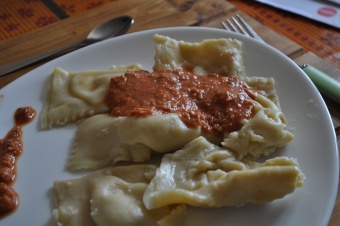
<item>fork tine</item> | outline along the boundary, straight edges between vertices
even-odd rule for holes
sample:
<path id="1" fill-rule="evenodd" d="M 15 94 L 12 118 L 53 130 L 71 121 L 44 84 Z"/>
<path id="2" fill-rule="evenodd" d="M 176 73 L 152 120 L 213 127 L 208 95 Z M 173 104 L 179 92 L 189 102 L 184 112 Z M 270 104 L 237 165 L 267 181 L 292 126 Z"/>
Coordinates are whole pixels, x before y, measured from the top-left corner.
<path id="1" fill-rule="evenodd" d="M 264 42 L 261 38 L 261 37 L 257 35 L 257 34 L 248 24 L 238 13 L 236 16 L 236 18 L 231 16 L 231 18 L 226 20 L 227 24 L 228 22 L 229 27 L 223 22 L 221 22 L 225 30 L 232 31 L 238 33 L 240 33 L 247 36 L 252 37 L 263 42 Z"/>
<path id="2" fill-rule="evenodd" d="M 232 28 L 232 31 L 237 32 L 238 32 L 240 31 L 236 28 L 237 27 L 239 26 L 236 24 L 236 27 L 235 27 L 233 23 L 234 21 L 235 24 L 235 19 L 233 17 L 231 18 L 233 21 L 233 22 L 232 22 L 229 20 L 227 20 L 228 25 Z"/>
<path id="3" fill-rule="evenodd" d="M 225 29 L 225 30 L 239 33 L 239 29 L 236 28 L 233 23 L 235 23 L 235 22 L 231 22 L 228 18 L 226 21 L 228 25 L 226 25 L 223 21 L 221 22 L 223 26 Z M 232 17 L 231 19 L 233 19 L 233 21 L 234 21 L 236 20 Z M 237 24 L 236 26 L 238 27 Z"/>
<path id="4" fill-rule="evenodd" d="M 231 31 L 225 23 L 225 22 L 222 21 L 221 23 L 225 30 L 230 31 Z"/>
<path id="5" fill-rule="evenodd" d="M 263 41 L 261 37 L 258 35 L 257 34 L 242 17 L 238 14 L 236 15 L 239 20 L 244 27 L 253 38 Z"/>
<path id="6" fill-rule="evenodd" d="M 234 18 L 236 17 L 233 17 L 231 18 L 234 23 L 237 27 L 240 32 L 245 35 L 250 36 L 248 32 L 242 27 L 244 26 L 241 26 L 239 22 Z"/>

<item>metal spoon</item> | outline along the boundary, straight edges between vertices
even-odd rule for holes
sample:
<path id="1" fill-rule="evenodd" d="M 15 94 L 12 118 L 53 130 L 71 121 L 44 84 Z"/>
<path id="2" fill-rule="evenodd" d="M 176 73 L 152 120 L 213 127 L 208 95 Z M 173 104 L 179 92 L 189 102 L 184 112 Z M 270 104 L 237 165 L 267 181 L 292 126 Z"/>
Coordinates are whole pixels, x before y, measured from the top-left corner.
<path id="1" fill-rule="evenodd" d="M 134 22 L 133 18 L 129 16 L 124 16 L 112 19 L 98 26 L 91 31 L 87 37 L 87 38 L 80 42 L 76 43 L 54 50 L 38 55 L 31 57 L 12 63 L 6 65 L 0 66 L 0 77 L 24 67 L 42 60 L 48 57 L 50 57 L 65 51 L 76 48 L 80 48 L 109 38 L 121 35 L 126 33 Z"/>

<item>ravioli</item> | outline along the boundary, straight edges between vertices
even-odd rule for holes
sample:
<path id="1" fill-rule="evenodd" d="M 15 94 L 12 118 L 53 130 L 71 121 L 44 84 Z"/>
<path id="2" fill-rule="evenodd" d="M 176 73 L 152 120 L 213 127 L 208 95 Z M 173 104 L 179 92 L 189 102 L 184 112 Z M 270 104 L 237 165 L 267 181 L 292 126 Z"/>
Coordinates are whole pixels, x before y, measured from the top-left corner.
<path id="1" fill-rule="evenodd" d="M 286 128 L 286 119 L 278 106 L 267 97 L 277 101 L 272 79 L 264 79 L 254 78 L 255 82 L 251 79 L 249 79 L 254 87 L 261 87 L 271 83 L 271 86 L 266 86 L 267 91 L 263 95 L 258 94 L 254 101 L 255 107 L 254 116 L 249 120 L 242 120 L 243 127 L 239 130 L 231 133 L 225 133 L 224 138 L 215 136 L 212 134 L 203 133 L 200 128 L 188 128 L 176 113 L 154 115 L 146 117 L 115 117 L 108 115 L 96 115 L 86 120 L 79 125 L 74 142 L 70 159 L 68 165 L 68 170 L 91 169 L 97 169 L 105 166 L 112 165 L 120 161 L 143 162 L 150 159 L 152 152 L 163 153 L 173 152 L 181 148 L 189 142 L 199 136 L 203 136 L 215 144 L 221 144 L 234 152 L 240 160 L 245 157 L 255 159 L 263 155 L 267 156 L 277 148 L 282 146 L 291 141 L 295 137 Z"/>
<path id="2" fill-rule="evenodd" d="M 110 225 L 143 226 L 179 226 L 183 225 L 186 210 L 185 205 L 176 205 L 159 208 L 152 210 L 147 210 L 144 205 L 142 200 L 143 194 L 156 169 L 156 165 L 134 165 L 130 166 L 124 166 L 107 169 L 99 171 L 80 178 L 54 182 L 54 190 L 56 197 L 56 202 L 57 208 L 53 210 L 53 214 L 59 225 L 68 226 L 105 226 Z"/>
<path id="3" fill-rule="evenodd" d="M 100 113 L 104 113 L 108 111 L 108 108 L 103 100 L 108 90 L 108 86 L 110 79 L 114 76 L 122 75 L 128 70 L 140 70 L 141 66 L 136 64 L 125 67 L 112 67 L 111 70 L 99 71 L 89 71 L 74 73 L 70 73 L 58 67 L 54 69 L 51 75 L 49 88 L 48 92 L 48 96 L 45 102 L 41 115 L 41 129 L 49 129 L 57 126 L 61 126 L 85 117 Z"/>
<path id="4" fill-rule="evenodd" d="M 283 197 L 303 185 L 304 176 L 300 170 L 297 162 L 293 159 L 285 157 L 279 157 L 270 159 L 263 163 L 258 163 L 244 160 L 242 161 L 237 160 L 232 152 L 226 149 L 221 148 L 209 142 L 204 137 L 199 137 L 192 141 L 182 149 L 172 154 L 166 154 L 163 158 L 154 178 L 151 181 L 144 194 L 143 200 L 146 207 L 151 209 L 178 203 L 188 204 L 192 206 L 205 207 L 237 206 L 247 203 L 263 203 L 272 201 Z"/>
<path id="5" fill-rule="evenodd" d="M 260 94 L 262 95 L 271 101 L 281 110 L 278 96 L 277 95 L 275 88 L 275 82 L 273 78 L 271 77 L 267 78 L 263 77 L 245 77 L 244 80 L 247 84 L 248 85 L 254 89 L 261 90 L 265 92 Z"/>
<path id="6" fill-rule="evenodd" d="M 68 165 L 68 170 L 93 169 L 97 169 L 105 166 L 114 164 L 119 161 L 127 161 L 142 162 L 150 159 L 151 152 L 163 153 L 172 152 L 181 148 L 186 144 L 200 135 L 200 128 L 194 129 L 189 128 L 182 122 L 177 114 L 160 114 L 144 118 L 122 117 L 114 117 L 110 115 L 101 114 L 90 117 L 81 123 L 77 131 L 71 156 Z"/>
<path id="7" fill-rule="evenodd" d="M 256 159 L 261 156 L 266 156 L 275 151 L 276 148 L 283 146 L 294 139 L 294 135 L 287 130 L 286 120 L 280 109 L 274 103 L 264 96 L 260 94 L 258 94 L 255 99 L 255 115 L 249 120 L 242 120 L 243 125 L 240 130 L 232 132 L 226 136 L 222 143 L 222 145 L 233 151 L 239 159 L 245 158 Z"/>
<path id="8" fill-rule="evenodd" d="M 242 79 L 245 79 L 245 70 L 243 62 L 243 44 L 241 41 L 234 39 L 208 39 L 199 43 L 195 43 L 180 41 L 161 35 L 154 35 L 153 38 L 156 44 L 156 48 L 155 63 L 153 68 L 154 70 L 167 69 L 183 69 L 192 68 L 194 73 L 201 75 L 205 75 L 209 73 L 214 73 L 232 76 L 236 76 Z"/>

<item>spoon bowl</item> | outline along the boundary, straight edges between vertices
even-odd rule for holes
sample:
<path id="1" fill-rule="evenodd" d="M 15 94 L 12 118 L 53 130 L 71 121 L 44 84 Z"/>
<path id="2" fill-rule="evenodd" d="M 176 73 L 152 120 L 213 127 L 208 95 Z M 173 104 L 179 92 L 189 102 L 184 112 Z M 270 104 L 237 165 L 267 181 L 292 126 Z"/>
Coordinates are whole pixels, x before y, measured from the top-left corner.
<path id="1" fill-rule="evenodd" d="M 83 42 L 91 44 L 97 42 L 113 37 L 115 37 L 126 33 L 134 22 L 133 18 L 129 16 L 123 16 L 121 17 L 115 18 L 105 22 L 94 28 Z"/>
<path id="2" fill-rule="evenodd" d="M 102 41 L 106 39 L 118 36 L 126 33 L 134 22 L 133 18 L 129 16 L 121 16 L 107 21 L 100 25 L 94 28 L 83 41 L 66 46 L 38 55 L 21 60 L 15 62 L 10 64 L 0 66 L 0 77 L 29 65 L 40 61 L 44 59 L 49 58 L 58 54 L 64 53 L 72 49 L 79 48 L 98 42 Z"/>

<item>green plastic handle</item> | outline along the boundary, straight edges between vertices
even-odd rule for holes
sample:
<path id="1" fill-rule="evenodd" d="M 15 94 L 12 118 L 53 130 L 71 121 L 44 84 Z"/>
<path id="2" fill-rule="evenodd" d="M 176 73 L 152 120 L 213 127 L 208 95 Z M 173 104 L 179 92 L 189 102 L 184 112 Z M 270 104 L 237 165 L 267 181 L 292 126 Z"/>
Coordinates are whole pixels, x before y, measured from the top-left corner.
<path id="1" fill-rule="evenodd" d="M 331 99 L 340 104 L 340 82 L 312 66 L 306 64 L 301 66 L 302 69 L 312 81 L 321 93 Z"/>

